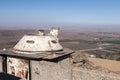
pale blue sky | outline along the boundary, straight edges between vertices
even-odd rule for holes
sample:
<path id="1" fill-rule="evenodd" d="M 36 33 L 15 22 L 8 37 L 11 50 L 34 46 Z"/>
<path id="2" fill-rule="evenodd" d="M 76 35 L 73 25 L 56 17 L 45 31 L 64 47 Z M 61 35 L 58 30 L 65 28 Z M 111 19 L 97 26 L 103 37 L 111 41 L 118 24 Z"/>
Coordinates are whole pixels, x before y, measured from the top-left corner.
<path id="1" fill-rule="evenodd" d="M 73 26 L 85 25 L 120 25 L 120 0 L 0 0 L 0 27 L 9 27 L 22 28 L 27 27 L 25 28 L 32 27 L 38 27 L 45 26 L 43 27 L 52 26 L 68 26 L 72 25 Z"/>

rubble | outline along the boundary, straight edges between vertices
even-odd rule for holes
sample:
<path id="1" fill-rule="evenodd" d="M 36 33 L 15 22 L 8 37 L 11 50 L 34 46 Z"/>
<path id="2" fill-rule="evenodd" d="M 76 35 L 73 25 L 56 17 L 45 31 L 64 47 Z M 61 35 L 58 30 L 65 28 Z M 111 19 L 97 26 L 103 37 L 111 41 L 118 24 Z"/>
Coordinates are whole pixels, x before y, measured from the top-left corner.
<path id="1" fill-rule="evenodd" d="M 92 70 L 93 68 L 94 70 L 96 66 L 91 62 L 88 60 L 86 56 L 78 51 L 75 52 L 75 53 L 71 55 L 71 57 L 72 65 L 76 67 L 80 67 Z"/>
<path id="2" fill-rule="evenodd" d="M 120 74 L 120 72 L 115 72 L 110 70 L 106 68 L 100 67 L 102 66 L 97 66 L 92 62 L 91 62 L 86 58 L 88 57 L 79 51 L 77 51 L 71 55 L 71 63 L 73 67 L 77 67 L 88 70 L 94 70 L 99 71 L 105 73 L 111 73 Z"/>

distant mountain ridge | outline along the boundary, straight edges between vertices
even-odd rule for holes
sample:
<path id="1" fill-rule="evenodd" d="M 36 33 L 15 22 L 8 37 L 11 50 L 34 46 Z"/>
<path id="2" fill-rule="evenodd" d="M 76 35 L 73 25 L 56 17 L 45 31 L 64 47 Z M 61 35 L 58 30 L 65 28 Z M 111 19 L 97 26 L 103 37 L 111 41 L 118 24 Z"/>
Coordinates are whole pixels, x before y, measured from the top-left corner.
<path id="1" fill-rule="evenodd" d="M 26 26 L 17 27 L 19 26 L 14 27 L 16 26 L 13 27 L 9 26 L 10 27 L 6 26 L 0 26 L 0 30 L 7 30 L 5 29 L 10 30 L 24 29 L 26 30 L 29 29 L 27 30 L 32 29 L 36 29 L 47 28 L 45 29 L 52 27 L 60 27 L 61 30 L 70 30 L 74 31 L 72 30 L 77 31 L 104 31 L 102 32 L 106 31 L 104 32 L 108 31 L 109 32 L 120 31 L 120 25 L 89 25 L 83 24 L 85 25 L 63 25 L 53 26 L 55 25 L 51 26 L 47 27 L 49 26 L 37 26 L 33 27 L 29 26 L 30 27 Z"/>

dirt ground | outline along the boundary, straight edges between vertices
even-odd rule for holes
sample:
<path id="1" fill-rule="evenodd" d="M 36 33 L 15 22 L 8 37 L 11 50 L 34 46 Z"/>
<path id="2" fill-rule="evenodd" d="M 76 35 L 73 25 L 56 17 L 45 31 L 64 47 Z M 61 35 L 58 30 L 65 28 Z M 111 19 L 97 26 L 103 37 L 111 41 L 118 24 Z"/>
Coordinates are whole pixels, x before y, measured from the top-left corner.
<path id="1" fill-rule="evenodd" d="M 97 58 L 89 58 L 88 57 L 89 61 L 93 62 L 96 66 L 100 66 L 108 69 L 112 71 L 119 72 L 120 72 L 120 62 L 118 61 L 110 60 Z"/>

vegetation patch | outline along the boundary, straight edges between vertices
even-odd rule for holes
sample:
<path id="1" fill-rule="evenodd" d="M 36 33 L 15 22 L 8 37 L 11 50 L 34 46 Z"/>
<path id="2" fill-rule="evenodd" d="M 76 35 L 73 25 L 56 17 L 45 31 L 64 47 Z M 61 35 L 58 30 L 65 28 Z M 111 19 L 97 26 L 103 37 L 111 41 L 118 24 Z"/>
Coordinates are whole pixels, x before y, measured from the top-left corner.
<path id="1" fill-rule="evenodd" d="M 91 51 L 86 51 L 86 53 L 90 55 L 94 55 L 98 58 L 100 58 L 107 59 L 120 61 L 120 53 L 117 53 L 115 54 L 104 51 L 98 50 L 95 50 Z"/>

